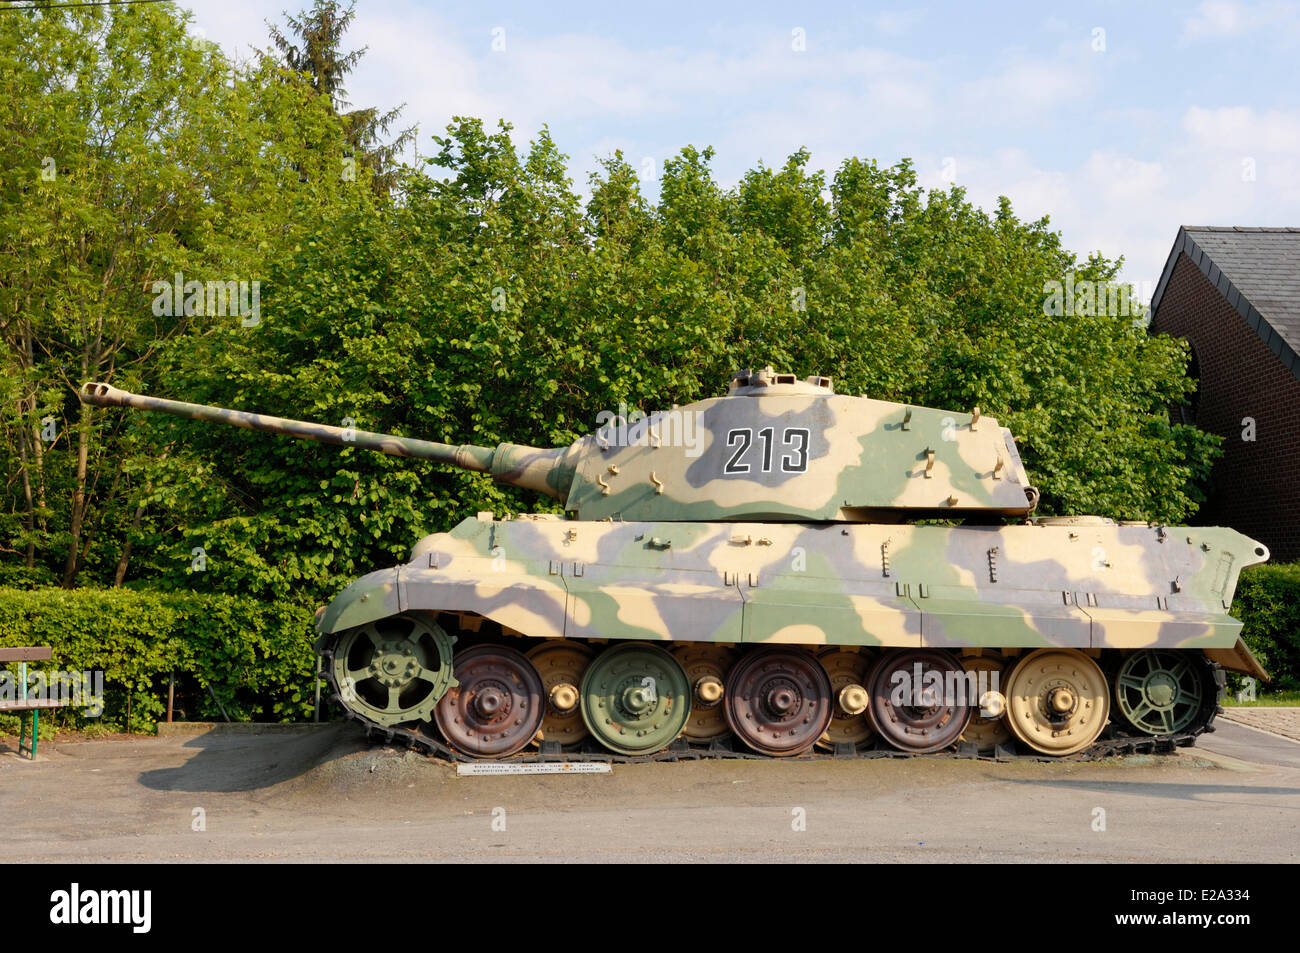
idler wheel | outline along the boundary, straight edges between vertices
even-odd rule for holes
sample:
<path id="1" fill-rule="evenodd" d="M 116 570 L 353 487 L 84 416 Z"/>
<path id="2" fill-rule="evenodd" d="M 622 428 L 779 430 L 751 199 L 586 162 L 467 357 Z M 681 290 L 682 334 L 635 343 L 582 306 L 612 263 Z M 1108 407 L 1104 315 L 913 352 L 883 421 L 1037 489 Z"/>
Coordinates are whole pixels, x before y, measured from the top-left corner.
<path id="1" fill-rule="evenodd" d="M 1207 694 L 1202 665 L 1190 653 L 1165 650 L 1142 650 L 1128 657 L 1119 670 L 1115 686 L 1115 696 L 1118 707 L 1125 720 L 1136 729 L 1150 735 L 1169 735 L 1186 729 L 1202 710 Z"/>
<path id="2" fill-rule="evenodd" d="M 875 734 L 867 714 L 870 698 L 866 685 L 874 659 L 871 654 L 840 649 L 827 649 L 818 654 L 818 659 L 829 677 L 835 702 L 832 718 L 826 731 L 817 741 L 818 746 L 831 750 L 836 743 L 862 744 Z"/>
<path id="3" fill-rule="evenodd" d="M 691 713 L 691 687 L 685 671 L 672 655 L 658 647 L 641 643 L 623 643 L 605 650 L 590 663 L 582 680 L 580 708 L 587 730 L 604 746 L 615 752 L 630 755 L 648 754 L 665 748 L 681 733 Z"/>
<path id="4" fill-rule="evenodd" d="M 730 732 L 722 704 L 727 676 L 736 658 L 735 650 L 711 643 L 684 643 L 673 648 L 672 655 L 681 665 L 692 688 L 692 703 L 690 715 L 683 730 L 683 736 L 694 742 L 707 742 Z"/>
<path id="5" fill-rule="evenodd" d="M 731 670 L 725 690 L 724 709 L 730 728 L 747 746 L 760 753 L 778 757 L 799 755 L 809 750 L 827 729 L 833 715 L 833 699 L 830 679 L 820 663 L 810 653 L 797 649 L 773 647 L 759 649 L 743 657 Z"/>
<path id="6" fill-rule="evenodd" d="M 340 635 L 331 663 L 331 675 L 341 703 L 355 713 L 384 726 L 428 720 L 447 691 L 457 684 L 453 675 L 452 652 L 455 639 L 435 623 L 411 616 L 393 616 L 347 630 Z"/>
<path id="7" fill-rule="evenodd" d="M 875 728 L 888 743 L 901 750 L 916 753 L 928 753 L 942 750 L 955 744 L 967 727 L 977 698 L 966 698 L 964 671 L 960 662 L 950 652 L 932 649 L 895 651 L 885 656 L 873 670 L 869 688 L 871 703 L 868 710 Z"/>
<path id="8" fill-rule="evenodd" d="M 1034 651 L 1023 657 L 1008 677 L 1005 692 L 1008 704 L 1006 719 L 1015 735 L 1035 750 L 1050 755 L 1069 755 L 1090 747 L 1107 723 L 1109 712 L 1109 695 L 1105 677 L 1097 663 L 1079 650 L 1047 648 Z"/>
<path id="9" fill-rule="evenodd" d="M 571 640 L 555 639 L 540 643 L 526 653 L 542 678 L 547 698 L 541 732 L 541 740 L 556 741 L 563 746 L 573 746 L 589 735 L 580 710 L 580 687 L 583 676 L 595 653 L 589 645 Z"/>
<path id="10" fill-rule="evenodd" d="M 969 722 L 961 737 L 961 741 L 975 744 L 980 751 L 990 751 L 1001 745 L 1009 744 L 1013 734 L 1004 717 L 984 718 L 976 707 L 971 714 Z M 966 672 L 976 672 L 977 679 L 976 704 L 980 701 L 984 691 L 1003 693 L 1006 689 L 1005 681 L 1007 661 L 999 655 L 983 654 L 979 656 L 962 657 L 961 662 Z M 979 680 L 983 672 L 983 683 Z"/>
<path id="11" fill-rule="evenodd" d="M 435 709 L 435 721 L 448 743 L 465 753 L 484 758 L 506 757 L 523 749 L 541 728 L 545 707 L 545 695 L 542 680 L 531 662 L 522 653 L 507 647 L 484 644 L 467 649 L 455 657 L 455 672 L 459 685 L 444 696 Z"/>

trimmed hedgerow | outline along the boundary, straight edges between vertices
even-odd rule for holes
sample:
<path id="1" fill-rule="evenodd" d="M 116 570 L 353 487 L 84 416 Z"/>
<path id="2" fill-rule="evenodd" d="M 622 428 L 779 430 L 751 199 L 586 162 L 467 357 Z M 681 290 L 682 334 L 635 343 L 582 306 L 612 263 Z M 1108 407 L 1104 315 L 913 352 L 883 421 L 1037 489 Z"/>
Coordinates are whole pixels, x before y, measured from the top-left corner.
<path id="1" fill-rule="evenodd" d="M 1242 573 L 1232 606 L 1232 614 L 1244 622 L 1243 638 L 1272 678 L 1268 690 L 1300 690 L 1300 563 L 1260 565 L 1246 569 Z"/>
<path id="2" fill-rule="evenodd" d="M 70 728 L 102 727 L 106 730 L 152 731 L 165 712 L 169 679 L 174 673 L 190 719 L 293 721 L 312 716 L 315 663 L 311 608 L 289 602 L 265 602 L 244 597 L 151 591 L 43 588 L 34 590 L 0 589 L 0 646 L 47 645 L 54 651 L 51 663 L 29 663 L 29 669 L 81 672 L 103 670 L 104 710 L 99 718 L 89 718 L 79 709 L 66 708 L 41 719 Z M 17 716 L 3 716 L 0 731 L 16 731 Z"/>

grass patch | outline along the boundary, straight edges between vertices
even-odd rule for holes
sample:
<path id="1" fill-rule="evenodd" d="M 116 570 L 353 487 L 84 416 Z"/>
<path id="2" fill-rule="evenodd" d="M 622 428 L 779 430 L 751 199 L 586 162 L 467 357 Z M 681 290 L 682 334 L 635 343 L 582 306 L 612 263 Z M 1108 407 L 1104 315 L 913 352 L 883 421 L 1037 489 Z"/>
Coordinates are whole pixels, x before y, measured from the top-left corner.
<path id="1" fill-rule="evenodd" d="M 1230 694 L 1223 702 L 1224 707 L 1300 707 L 1300 691 L 1283 691 L 1271 693 L 1259 693 L 1256 699 L 1238 702 L 1234 696 Z"/>

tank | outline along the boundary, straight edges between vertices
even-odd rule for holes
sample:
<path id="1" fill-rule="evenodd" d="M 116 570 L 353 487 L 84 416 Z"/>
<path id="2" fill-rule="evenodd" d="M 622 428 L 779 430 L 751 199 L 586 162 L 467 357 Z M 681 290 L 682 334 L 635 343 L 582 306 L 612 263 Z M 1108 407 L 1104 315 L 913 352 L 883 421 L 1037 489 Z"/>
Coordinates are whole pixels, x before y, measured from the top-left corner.
<path id="1" fill-rule="evenodd" d="M 766 369 L 734 373 L 725 395 L 646 416 L 601 414 L 597 430 L 564 448 L 456 446 L 130 394 L 103 383 L 86 383 L 81 398 L 91 404 L 137 408 L 431 461 L 475 471 L 558 500 L 564 513 L 478 514 L 417 542 L 407 563 L 361 576 L 316 613 L 317 648 L 336 703 L 378 737 L 460 759 L 587 758 L 617 760 L 695 756 L 948 754 L 1080 758 L 1190 744 L 1217 715 L 1226 669 L 1266 678 L 1228 612 L 1241 569 L 1269 558 L 1265 546 L 1229 528 L 1120 523 L 1097 516 L 1033 517 L 1037 499 L 1010 432 L 980 410 L 948 411 L 837 394 L 827 376 L 798 377 Z"/>

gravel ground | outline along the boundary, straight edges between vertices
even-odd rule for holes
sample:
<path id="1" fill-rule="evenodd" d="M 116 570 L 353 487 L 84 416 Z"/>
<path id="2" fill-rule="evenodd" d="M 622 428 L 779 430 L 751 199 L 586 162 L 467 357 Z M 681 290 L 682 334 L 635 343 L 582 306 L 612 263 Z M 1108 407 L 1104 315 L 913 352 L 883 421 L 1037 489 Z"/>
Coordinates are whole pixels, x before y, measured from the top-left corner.
<path id="1" fill-rule="evenodd" d="M 524 860 L 637 862 L 789 860 L 908 861 L 1125 861 L 1295 862 L 1300 851 L 1300 744 L 1228 723 L 1198 746 L 1167 757 L 1140 756 L 1097 763 L 996 763 L 942 759 L 795 762 L 713 761 L 616 766 L 609 775 L 456 777 L 453 767 L 410 752 L 370 747 L 351 725 L 257 734 L 210 731 L 198 735 L 43 744 L 36 764 L 17 758 L 13 739 L 0 739 L 0 828 L 6 832 L 6 861 L 394 861 L 493 862 Z"/>

